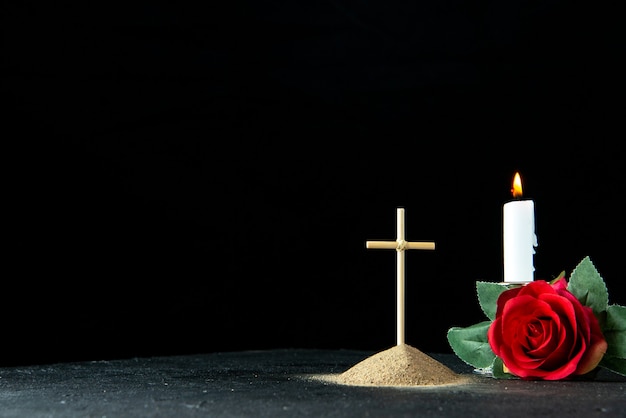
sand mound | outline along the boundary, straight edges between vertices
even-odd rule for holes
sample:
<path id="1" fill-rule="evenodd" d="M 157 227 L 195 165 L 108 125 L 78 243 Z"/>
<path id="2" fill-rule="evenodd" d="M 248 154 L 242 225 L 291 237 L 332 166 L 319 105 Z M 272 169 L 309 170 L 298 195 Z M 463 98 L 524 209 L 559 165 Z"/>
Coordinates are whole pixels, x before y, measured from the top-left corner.
<path id="1" fill-rule="evenodd" d="M 340 384 L 364 386 L 426 386 L 445 385 L 466 383 L 468 379 L 456 373 L 444 365 L 410 345 L 402 344 L 378 353 L 365 359 L 343 373 L 338 375 L 328 376 L 327 379 Z"/>

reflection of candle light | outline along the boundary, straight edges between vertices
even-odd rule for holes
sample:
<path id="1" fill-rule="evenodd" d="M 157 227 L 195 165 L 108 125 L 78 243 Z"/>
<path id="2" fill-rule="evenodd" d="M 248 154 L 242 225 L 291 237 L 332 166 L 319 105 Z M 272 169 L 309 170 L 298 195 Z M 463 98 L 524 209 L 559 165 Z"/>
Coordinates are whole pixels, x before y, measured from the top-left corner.
<path id="1" fill-rule="evenodd" d="M 534 209 L 534 202 L 530 200 L 521 200 L 522 194 L 521 176 L 516 172 L 513 183 L 512 194 L 516 200 L 505 203 L 503 207 L 503 244 L 504 282 L 523 283 L 533 281 L 534 277 L 534 266 L 533 261 L 534 249 L 537 245 L 537 238 L 535 234 Z"/>

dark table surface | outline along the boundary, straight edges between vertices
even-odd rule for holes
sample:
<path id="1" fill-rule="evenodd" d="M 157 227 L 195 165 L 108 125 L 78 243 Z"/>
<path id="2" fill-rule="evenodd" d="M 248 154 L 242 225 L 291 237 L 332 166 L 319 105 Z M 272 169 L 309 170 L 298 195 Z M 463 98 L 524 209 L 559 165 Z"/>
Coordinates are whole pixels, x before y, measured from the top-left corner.
<path id="1" fill-rule="evenodd" d="M 341 373 L 374 353 L 352 350 L 279 349 L 266 351 L 246 351 L 34 365 L 0 368 L 0 417 L 147 417 L 170 416 L 182 417 L 213 416 L 226 417 L 257 416 L 394 416 L 483 417 L 502 416 L 575 417 L 626 416 L 626 378 L 602 369 L 594 381 L 562 381 L 554 382 L 510 380 L 498 380 L 475 374 L 471 368 L 451 354 L 429 354 L 458 373 L 474 376 L 471 383 L 453 386 L 417 387 L 363 387 L 332 384 L 317 378 L 326 374 Z"/>

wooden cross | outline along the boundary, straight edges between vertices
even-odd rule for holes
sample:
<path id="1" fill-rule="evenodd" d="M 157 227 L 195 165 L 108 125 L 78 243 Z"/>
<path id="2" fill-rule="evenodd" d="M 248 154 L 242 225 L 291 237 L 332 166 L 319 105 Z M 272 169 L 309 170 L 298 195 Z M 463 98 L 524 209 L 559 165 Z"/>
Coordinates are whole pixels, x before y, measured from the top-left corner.
<path id="1" fill-rule="evenodd" d="M 397 345 L 401 345 L 405 343 L 404 336 L 404 302 L 405 298 L 404 293 L 405 285 L 405 250 L 413 249 L 430 250 L 435 250 L 435 242 L 411 242 L 405 241 L 404 208 L 397 208 L 397 236 L 396 241 L 366 241 L 366 248 L 381 249 L 396 249 L 397 258 L 396 266 L 397 274 Z"/>

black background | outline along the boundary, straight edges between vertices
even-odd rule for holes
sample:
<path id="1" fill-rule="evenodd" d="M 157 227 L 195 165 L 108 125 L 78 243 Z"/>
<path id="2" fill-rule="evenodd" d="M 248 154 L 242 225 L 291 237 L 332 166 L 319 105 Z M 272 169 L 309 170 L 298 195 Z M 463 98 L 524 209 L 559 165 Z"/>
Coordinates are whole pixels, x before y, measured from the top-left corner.
<path id="1" fill-rule="evenodd" d="M 2 282 L 0 363 L 9 364 L 291 347 L 380 350 L 395 345 L 395 251 L 365 250 L 365 240 L 395 239 L 396 207 L 406 208 L 406 239 L 436 242 L 437 250 L 406 253 L 406 342 L 424 351 L 450 352 L 445 333 L 451 326 L 466 326 L 484 320 L 475 295 L 475 280 L 502 280 L 501 215 L 516 170 L 522 174 L 525 197 L 535 201 L 538 248 L 535 257 L 536 279 L 551 279 L 589 255 L 607 284 L 611 303 L 626 304 L 623 265 L 624 213 L 623 103 L 624 93 L 624 27 L 616 2 L 514 1 L 457 1 L 431 2 L 334 0 L 317 2 L 266 1 L 209 6 L 170 2 L 100 3 L 16 2 L 3 10 L 3 68 L 5 200 L 8 249 Z"/>

